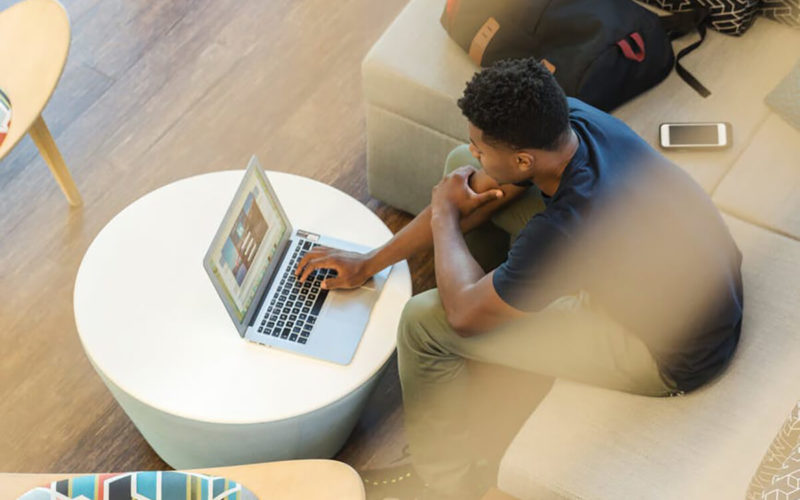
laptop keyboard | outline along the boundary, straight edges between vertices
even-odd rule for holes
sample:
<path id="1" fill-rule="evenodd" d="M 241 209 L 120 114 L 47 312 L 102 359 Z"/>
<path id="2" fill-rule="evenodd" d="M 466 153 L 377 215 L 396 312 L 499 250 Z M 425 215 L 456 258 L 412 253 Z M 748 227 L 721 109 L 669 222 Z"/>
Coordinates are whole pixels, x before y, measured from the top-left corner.
<path id="1" fill-rule="evenodd" d="M 295 276 L 294 272 L 298 263 L 306 253 L 317 245 L 310 241 L 299 239 L 282 276 L 258 328 L 258 332 L 301 344 L 306 344 L 312 331 L 328 291 L 320 288 L 320 283 L 329 276 L 333 277 L 337 275 L 336 271 L 329 269 L 317 269 L 309 275 L 303 284 Z"/>

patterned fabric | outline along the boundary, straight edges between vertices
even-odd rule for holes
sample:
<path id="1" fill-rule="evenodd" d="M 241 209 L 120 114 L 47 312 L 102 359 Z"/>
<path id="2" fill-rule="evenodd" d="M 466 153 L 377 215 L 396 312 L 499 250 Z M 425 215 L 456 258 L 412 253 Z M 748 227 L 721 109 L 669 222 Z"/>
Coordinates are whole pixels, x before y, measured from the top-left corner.
<path id="1" fill-rule="evenodd" d="M 709 26 L 722 33 L 733 35 L 741 35 L 752 25 L 759 10 L 760 0 L 641 0 L 646 3 L 671 12 L 680 12 L 693 9 L 699 5 L 709 9 Z M 795 2 L 799 0 L 789 0 Z"/>
<path id="2" fill-rule="evenodd" d="M 11 106 L 10 101 L 6 94 L 0 88 L 0 143 L 1 145 L 7 135 L 11 120 Z"/>
<path id="3" fill-rule="evenodd" d="M 795 447 L 792 453 L 784 462 L 780 470 L 772 480 L 772 484 L 764 489 L 761 500 L 796 500 L 800 499 L 800 447 Z"/>
<path id="4" fill-rule="evenodd" d="M 761 14 L 766 17 L 771 19 L 796 28 L 800 28 L 800 0 L 761 0 L 762 5 L 760 9 Z"/>
<path id="5" fill-rule="evenodd" d="M 785 120 L 796 128 L 800 130 L 800 59 L 784 79 L 765 97 L 765 102 L 777 113 Z"/>
<path id="6" fill-rule="evenodd" d="M 193 473 L 175 472 L 148 471 L 116 474 L 102 474 L 83 476 L 53 482 L 47 487 L 38 487 L 22 495 L 18 500 L 237 500 L 258 500 L 256 496 L 240 484 L 224 478 Z"/>
<path id="7" fill-rule="evenodd" d="M 747 500 L 771 500 L 775 499 L 796 500 L 800 499 L 800 402 L 798 402 L 770 446 L 752 479 L 746 495 Z"/>

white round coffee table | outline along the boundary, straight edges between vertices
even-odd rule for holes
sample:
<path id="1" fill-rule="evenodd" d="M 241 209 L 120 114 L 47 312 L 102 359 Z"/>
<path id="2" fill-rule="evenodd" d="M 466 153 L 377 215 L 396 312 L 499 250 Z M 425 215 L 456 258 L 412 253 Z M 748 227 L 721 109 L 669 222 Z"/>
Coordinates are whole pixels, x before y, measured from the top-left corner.
<path id="1" fill-rule="evenodd" d="M 353 361 L 346 367 L 250 343 L 239 337 L 201 262 L 245 171 L 223 171 L 180 180 L 149 193 L 125 208 L 103 228 L 86 252 L 78 272 L 74 292 L 74 310 L 78 332 L 87 356 L 104 382 L 154 450 L 172 467 L 183 469 L 291 459 L 332 457 L 343 445 L 395 347 L 396 328 L 404 305 L 411 295 L 410 273 L 405 261 L 395 265 L 375 307 Z M 392 233 L 375 214 L 347 194 L 308 178 L 268 170 L 268 175 L 293 226 L 374 247 L 387 241 Z"/>

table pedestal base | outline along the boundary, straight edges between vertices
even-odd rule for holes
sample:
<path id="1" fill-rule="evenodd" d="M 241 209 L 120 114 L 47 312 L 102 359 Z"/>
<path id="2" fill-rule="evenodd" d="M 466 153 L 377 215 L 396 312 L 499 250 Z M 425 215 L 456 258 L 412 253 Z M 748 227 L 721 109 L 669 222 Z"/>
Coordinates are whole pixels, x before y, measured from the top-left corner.
<path id="1" fill-rule="evenodd" d="M 155 452 L 174 469 L 187 469 L 299 459 L 331 458 L 340 450 L 352 431 L 368 398 L 387 366 L 388 361 L 378 372 L 358 388 L 334 403 L 306 414 L 278 421 L 247 424 L 229 424 L 202 422 L 175 416 L 144 404 L 121 389 L 98 371 L 105 384 Z"/>

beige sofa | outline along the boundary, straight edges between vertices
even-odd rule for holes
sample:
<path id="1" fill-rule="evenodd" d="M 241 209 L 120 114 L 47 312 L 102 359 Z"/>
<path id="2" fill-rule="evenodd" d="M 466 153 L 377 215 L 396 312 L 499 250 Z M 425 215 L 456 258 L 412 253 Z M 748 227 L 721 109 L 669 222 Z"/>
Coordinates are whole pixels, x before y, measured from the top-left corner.
<path id="1" fill-rule="evenodd" d="M 710 499 L 743 498 L 753 474 L 785 418 L 800 396 L 800 133 L 765 106 L 764 98 L 800 57 L 800 32 L 762 18 L 741 39 L 710 32 L 705 43 L 683 62 L 713 93 L 707 100 L 700 97 L 673 73 L 666 81 L 613 112 L 656 147 L 659 122 L 727 120 L 733 124 L 734 144 L 728 151 L 708 153 L 668 153 L 669 158 L 687 170 L 714 199 L 744 255 L 745 316 L 740 347 L 729 370 L 712 384 L 684 397 L 661 399 L 635 396 L 559 380 L 528 419 L 507 450 L 501 464 L 497 486 L 517 498 Z M 439 23 L 443 0 L 412 0 L 367 54 L 361 67 L 367 112 L 369 190 L 374 197 L 415 214 L 428 203 L 430 191 L 441 175 L 444 158 L 451 148 L 468 140 L 467 123 L 454 103 L 477 68 L 460 48 L 449 39 Z"/>

